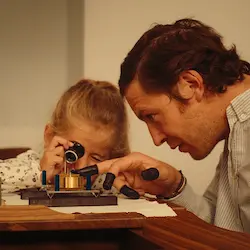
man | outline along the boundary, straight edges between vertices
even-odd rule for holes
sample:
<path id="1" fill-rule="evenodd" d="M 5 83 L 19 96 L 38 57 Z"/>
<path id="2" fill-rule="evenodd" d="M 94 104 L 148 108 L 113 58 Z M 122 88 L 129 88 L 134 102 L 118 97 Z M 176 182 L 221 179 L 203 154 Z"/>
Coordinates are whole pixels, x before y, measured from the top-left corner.
<path id="1" fill-rule="evenodd" d="M 151 193 L 185 207 L 206 221 L 215 225 L 232 230 L 250 232 L 250 75 L 250 65 L 239 58 L 235 47 L 228 49 L 223 45 L 221 36 L 211 28 L 196 20 L 184 19 L 169 25 L 157 25 L 143 34 L 128 54 L 121 66 L 121 73 L 119 83 L 120 90 L 139 119 L 146 123 L 155 145 L 158 146 L 165 142 L 174 150 L 177 146 L 181 152 L 187 152 L 196 160 L 204 159 L 221 140 L 225 140 L 225 146 L 217 168 L 215 177 L 202 197 L 195 194 L 182 173 L 166 163 L 162 162 L 139 153 L 133 153 L 123 158 L 107 161 L 85 169 L 84 172 L 100 173 L 108 172 L 103 188 L 109 189 L 113 185 L 126 195 L 132 198 L 138 198 L 140 194 Z"/>

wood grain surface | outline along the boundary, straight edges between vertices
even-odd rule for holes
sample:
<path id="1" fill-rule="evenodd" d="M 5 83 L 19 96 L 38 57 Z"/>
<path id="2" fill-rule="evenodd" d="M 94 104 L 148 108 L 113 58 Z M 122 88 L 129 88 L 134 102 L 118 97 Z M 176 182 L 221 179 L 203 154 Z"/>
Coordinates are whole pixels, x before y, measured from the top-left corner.
<path id="1" fill-rule="evenodd" d="M 195 249 L 199 250 L 208 249 L 220 249 L 245 250 L 250 249 L 250 235 L 245 233 L 241 233 L 227 230 L 217 227 L 207 223 L 200 219 L 190 212 L 189 212 L 184 209 L 176 208 L 178 209 L 174 211 L 177 213 L 177 217 L 159 218 L 147 218 L 143 226 L 142 235 L 148 239 L 163 246 L 167 249 Z"/>
<path id="2" fill-rule="evenodd" d="M 23 206 L 10 205 L 0 206 L 0 231 L 21 231 L 44 230 L 55 230 L 92 229 L 117 228 L 141 228 L 143 223 L 144 217 L 143 215 L 136 213 L 114 213 L 106 214 L 108 213 L 92 214 L 93 213 L 85 214 L 69 214 L 57 212 L 52 210 L 47 207 L 38 205 L 30 206 L 23 205 Z"/>
<path id="3" fill-rule="evenodd" d="M 98 249 L 137 249 L 142 246 L 146 249 L 194 249 L 201 250 L 206 249 L 245 250 L 250 249 L 250 235 L 245 233 L 240 233 L 226 230 L 209 224 L 203 221 L 193 214 L 181 207 L 170 204 L 178 215 L 175 217 L 146 217 L 137 213 L 113 213 L 93 214 L 95 213 L 83 214 L 78 213 L 72 214 L 66 214 L 53 211 L 44 206 L 9 206 L 7 205 L 0 207 L 0 249 L 11 249 L 9 250 L 23 249 L 27 250 L 32 249 L 73 249 L 86 247 L 91 250 Z"/>

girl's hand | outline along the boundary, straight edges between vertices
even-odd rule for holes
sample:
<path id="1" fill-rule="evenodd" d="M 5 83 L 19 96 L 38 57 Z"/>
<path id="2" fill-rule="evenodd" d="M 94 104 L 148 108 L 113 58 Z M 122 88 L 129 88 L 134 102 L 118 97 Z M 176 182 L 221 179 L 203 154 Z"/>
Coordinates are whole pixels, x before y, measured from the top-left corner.
<path id="1" fill-rule="evenodd" d="M 44 153 L 40 161 L 40 164 L 41 170 L 45 170 L 46 172 L 47 181 L 51 181 L 55 175 L 61 173 L 61 172 L 64 167 L 64 162 L 65 152 L 69 147 L 73 146 L 73 143 L 63 138 L 58 136 L 54 136 L 49 145 L 46 149 L 45 147 Z"/>

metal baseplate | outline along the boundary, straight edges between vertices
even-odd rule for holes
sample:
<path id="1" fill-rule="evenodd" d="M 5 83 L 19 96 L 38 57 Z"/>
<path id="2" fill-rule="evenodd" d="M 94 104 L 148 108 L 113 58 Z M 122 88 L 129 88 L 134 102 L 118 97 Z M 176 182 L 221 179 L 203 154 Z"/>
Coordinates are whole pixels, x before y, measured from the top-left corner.
<path id="1" fill-rule="evenodd" d="M 117 200 L 117 196 L 110 193 L 104 193 L 99 190 L 63 190 L 57 191 L 45 189 L 34 188 L 32 189 L 25 189 L 20 192 L 21 199 L 29 200 L 29 205 L 43 205 L 51 207 L 58 207 L 65 206 L 63 207 L 76 206 L 99 206 L 116 205 L 118 204 Z"/>

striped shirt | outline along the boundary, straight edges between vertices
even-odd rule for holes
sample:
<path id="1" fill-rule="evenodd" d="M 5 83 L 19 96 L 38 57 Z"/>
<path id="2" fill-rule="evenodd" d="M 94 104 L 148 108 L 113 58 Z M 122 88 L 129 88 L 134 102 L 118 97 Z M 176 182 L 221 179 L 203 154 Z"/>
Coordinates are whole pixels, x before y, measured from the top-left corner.
<path id="1" fill-rule="evenodd" d="M 221 155 L 214 178 L 208 187 L 203 196 L 198 196 L 188 184 L 180 195 L 172 199 L 172 202 L 184 206 L 199 217 L 204 220 L 219 227 L 225 228 L 230 230 L 250 233 L 250 90 L 247 91 L 233 99 L 226 111 L 227 118 L 230 130 L 229 136 L 225 141 L 224 151 Z"/>

